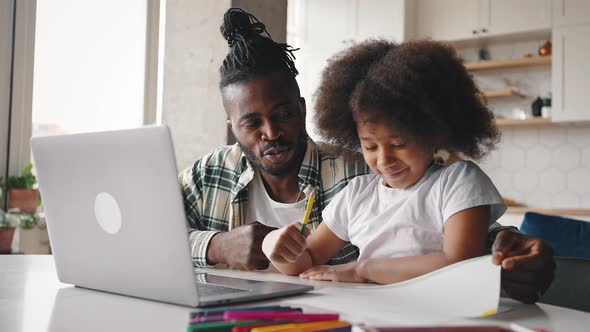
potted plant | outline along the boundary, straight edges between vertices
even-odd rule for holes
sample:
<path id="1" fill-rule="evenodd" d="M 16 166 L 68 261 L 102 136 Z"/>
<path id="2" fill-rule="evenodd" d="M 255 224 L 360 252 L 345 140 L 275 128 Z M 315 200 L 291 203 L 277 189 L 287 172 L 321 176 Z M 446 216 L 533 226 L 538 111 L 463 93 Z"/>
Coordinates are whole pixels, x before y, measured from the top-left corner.
<path id="1" fill-rule="evenodd" d="M 4 211 L 0 208 L 0 254 L 10 254 L 12 251 L 12 243 L 14 235 L 15 229 L 14 225 L 10 221 L 10 220 Z"/>
<path id="2" fill-rule="evenodd" d="M 24 254 L 50 254 L 49 241 L 45 223 L 41 213 L 39 216 L 20 213 L 15 215 L 16 219 L 18 219 L 18 236 L 19 242 L 18 251 Z"/>
<path id="3" fill-rule="evenodd" d="M 39 203 L 39 191 L 32 188 L 37 182 L 36 176 L 32 174 L 32 165 L 30 162 L 22 171 L 20 176 L 9 176 L 7 183 L 8 209 L 17 208 L 23 213 L 33 215 L 35 212 Z"/>

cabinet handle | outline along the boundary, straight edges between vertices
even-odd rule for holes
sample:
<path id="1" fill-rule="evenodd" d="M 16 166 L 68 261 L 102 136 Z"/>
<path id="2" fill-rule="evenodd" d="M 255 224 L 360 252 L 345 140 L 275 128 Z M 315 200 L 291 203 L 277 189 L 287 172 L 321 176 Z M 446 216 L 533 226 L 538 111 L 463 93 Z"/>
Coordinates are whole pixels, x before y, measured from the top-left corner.
<path id="1" fill-rule="evenodd" d="M 478 34 L 478 31 L 476 30 L 472 30 L 472 34 L 475 34 L 473 35 Z"/>
<path id="2" fill-rule="evenodd" d="M 482 28 L 481 31 L 483 33 L 487 33 L 487 29 L 486 28 Z"/>

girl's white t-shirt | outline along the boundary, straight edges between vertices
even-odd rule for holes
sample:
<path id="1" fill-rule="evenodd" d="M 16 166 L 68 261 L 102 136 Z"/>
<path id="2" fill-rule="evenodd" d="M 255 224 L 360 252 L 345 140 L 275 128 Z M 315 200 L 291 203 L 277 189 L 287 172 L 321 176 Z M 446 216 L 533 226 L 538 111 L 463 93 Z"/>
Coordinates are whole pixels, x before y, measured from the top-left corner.
<path id="1" fill-rule="evenodd" d="M 359 259 L 411 256 L 421 255 L 443 250 L 443 231 L 445 222 L 456 213 L 469 208 L 490 204 L 491 210 L 489 224 L 495 222 L 506 210 L 506 206 L 500 194 L 487 175 L 472 161 L 458 161 L 447 165 L 432 164 L 422 178 L 413 186 L 403 189 L 396 189 L 386 186 L 381 178 L 374 174 L 359 176 L 353 179 L 341 192 L 336 195 L 322 213 L 323 223 L 338 237 L 358 247 L 360 251 Z"/>

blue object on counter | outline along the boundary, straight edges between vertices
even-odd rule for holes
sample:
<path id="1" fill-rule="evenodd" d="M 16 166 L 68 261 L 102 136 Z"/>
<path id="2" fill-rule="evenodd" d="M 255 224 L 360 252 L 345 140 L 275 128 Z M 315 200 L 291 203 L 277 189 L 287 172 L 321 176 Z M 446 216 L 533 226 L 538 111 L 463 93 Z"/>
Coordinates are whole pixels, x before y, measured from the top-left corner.
<path id="1" fill-rule="evenodd" d="M 553 248 L 556 256 L 560 256 L 584 258 L 590 259 L 590 222 L 556 216 L 540 214 L 538 213 L 526 212 L 520 231 L 525 234 L 537 237 L 546 240 Z"/>

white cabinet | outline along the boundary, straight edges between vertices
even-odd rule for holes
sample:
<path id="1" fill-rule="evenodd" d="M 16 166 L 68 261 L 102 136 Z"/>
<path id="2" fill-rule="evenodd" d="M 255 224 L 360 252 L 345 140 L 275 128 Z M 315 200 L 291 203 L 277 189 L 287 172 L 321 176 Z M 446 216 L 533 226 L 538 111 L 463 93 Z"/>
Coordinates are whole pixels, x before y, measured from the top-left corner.
<path id="1" fill-rule="evenodd" d="M 552 117 L 555 122 L 586 121 L 590 120 L 590 110 L 588 107 L 588 88 L 590 84 L 590 42 L 590 24 L 580 25 L 556 28 L 553 29 L 552 99 Z"/>
<path id="2" fill-rule="evenodd" d="M 447 0 L 443 1 L 437 0 L 418 0 L 416 6 L 416 36 L 420 38 L 431 38 L 437 40 L 446 40 L 451 41 L 518 33 L 522 33 L 546 30 L 551 29 L 551 0 Z"/>
<path id="3" fill-rule="evenodd" d="M 341 43 L 350 43 L 371 38 L 384 38 L 389 40 L 402 41 L 407 34 L 405 22 L 406 16 L 409 7 L 413 8 L 413 4 L 408 0 L 301 0 L 295 1 L 294 10 L 299 10 L 300 26 L 292 26 L 293 29 L 302 30 L 294 32 L 303 36 L 304 40 L 322 44 Z"/>
<path id="4" fill-rule="evenodd" d="M 301 48 L 301 52 L 295 52 L 297 67 L 300 73 L 298 80 L 302 94 L 307 99 L 308 121 L 309 125 L 313 117 L 313 95 L 316 91 L 320 80 L 321 71 L 325 68 L 328 59 L 338 52 L 352 45 L 353 43 L 371 38 L 383 38 L 400 42 L 410 33 L 406 19 L 409 13 L 414 17 L 412 0 L 289 0 L 288 42 L 293 46 Z M 308 128 L 311 137 L 315 136 L 311 124 Z"/>
<path id="5" fill-rule="evenodd" d="M 355 40 L 360 41 L 369 38 L 383 38 L 401 43 L 411 33 L 407 30 L 406 21 L 406 16 L 410 13 L 414 16 L 412 0 L 356 0 Z"/>
<path id="6" fill-rule="evenodd" d="M 301 52 L 294 53 L 297 58 L 296 64 L 300 73 L 298 80 L 302 94 L 308 101 L 308 111 L 312 111 L 311 97 L 318 85 L 322 69 L 326 66 L 326 60 L 333 55 L 352 44 L 355 37 L 356 5 L 356 0 L 326 0 L 322 1 L 302 0 L 297 2 L 297 7 L 292 9 L 299 12 L 297 17 L 301 20 L 291 27 L 295 31 L 289 31 L 289 35 L 295 37 L 290 43 L 297 48 L 301 48 Z"/>
<path id="7" fill-rule="evenodd" d="M 416 4 L 416 36 L 420 38 L 431 38 L 435 40 L 452 40 L 472 38 L 479 33 L 480 26 L 479 21 L 479 0 L 447 0 L 443 1 L 437 0 L 418 0 Z"/>
<path id="8" fill-rule="evenodd" d="M 559 27 L 580 24 L 590 24 L 590 1 L 586 0 L 553 0 L 553 23 L 555 27 Z"/>
<path id="9" fill-rule="evenodd" d="M 532 31 L 542 30 L 551 28 L 551 2 L 548 0 L 486 0 L 480 2 L 483 7 L 480 12 L 483 27 L 487 29 L 487 33 L 491 35 L 498 34 L 518 33 Z"/>

